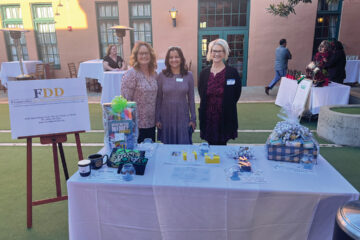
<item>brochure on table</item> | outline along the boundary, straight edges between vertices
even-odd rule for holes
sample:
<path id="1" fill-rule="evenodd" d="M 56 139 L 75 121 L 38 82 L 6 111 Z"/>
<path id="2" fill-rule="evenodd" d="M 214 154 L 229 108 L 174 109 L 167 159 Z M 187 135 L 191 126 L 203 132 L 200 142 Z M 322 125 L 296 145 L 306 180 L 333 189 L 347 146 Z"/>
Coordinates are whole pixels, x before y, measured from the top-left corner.
<path id="1" fill-rule="evenodd" d="M 303 79 L 298 85 L 295 96 L 293 100 L 292 107 L 292 109 L 298 111 L 298 116 L 301 116 L 305 108 L 312 85 L 312 81 L 307 79 Z"/>
<path id="2" fill-rule="evenodd" d="M 8 81 L 8 94 L 11 130 L 13 139 L 20 137 L 69 132 L 90 130 L 89 111 L 85 80 L 84 78 L 75 78 L 71 79 L 66 79 L 37 80 L 19 81 Z"/>

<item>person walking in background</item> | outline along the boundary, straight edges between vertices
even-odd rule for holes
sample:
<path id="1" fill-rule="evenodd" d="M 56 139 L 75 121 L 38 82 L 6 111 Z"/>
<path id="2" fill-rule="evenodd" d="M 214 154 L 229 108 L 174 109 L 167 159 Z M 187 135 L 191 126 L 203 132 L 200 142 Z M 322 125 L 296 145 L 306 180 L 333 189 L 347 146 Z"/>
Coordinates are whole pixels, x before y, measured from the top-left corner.
<path id="1" fill-rule="evenodd" d="M 334 40 L 332 44 L 333 46 L 333 51 L 328 60 L 325 59 L 325 63 L 324 66 L 328 71 L 330 81 L 340 83 L 341 83 L 341 85 L 346 77 L 345 65 L 346 67 L 346 55 L 342 44 L 340 41 Z"/>
<path id="2" fill-rule="evenodd" d="M 196 127 L 196 120 L 194 94 L 194 81 L 192 73 L 187 70 L 184 56 L 182 50 L 178 47 L 170 47 L 167 52 L 165 60 L 165 64 L 166 68 L 158 75 L 158 88 L 156 110 L 156 125 L 158 129 L 158 140 L 166 144 L 191 144 L 192 133 Z"/>
<path id="3" fill-rule="evenodd" d="M 288 60 L 292 58 L 292 56 L 287 47 L 286 49 L 287 43 L 286 39 L 281 39 L 279 43 L 281 45 L 276 49 L 275 54 L 275 76 L 269 85 L 265 87 L 265 92 L 268 96 L 269 94 L 269 90 L 271 90 L 281 78 L 281 77 L 285 76 L 288 68 Z"/>
<path id="4" fill-rule="evenodd" d="M 106 55 L 103 60 L 103 66 L 105 71 L 117 71 L 126 70 L 127 68 L 127 66 L 125 62 L 121 57 L 117 55 L 117 46 L 112 44 L 108 46 L 107 50 Z"/>
<path id="5" fill-rule="evenodd" d="M 237 101 L 239 100 L 241 93 L 241 79 L 237 70 L 231 66 L 225 65 L 224 61 L 227 60 L 230 50 L 227 42 L 222 39 L 217 39 L 209 43 L 207 56 L 207 60 L 212 62 L 211 66 L 202 70 L 199 79 L 198 88 L 200 99 L 199 117 L 200 123 L 200 137 L 206 140 L 211 145 L 226 145 L 228 140 L 237 138 L 238 121 L 237 114 Z"/>
<path id="6" fill-rule="evenodd" d="M 121 84 L 121 95 L 129 101 L 135 101 L 137 104 L 138 124 L 139 130 L 138 143 L 142 143 L 145 138 L 151 138 L 154 143 L 155 141 L 155 118 L 157 89 L 158 88 L 156 79 L 157 75 L 155 71 L 157 67 L 156 57 L 153 49 L 147 42 L 138 41 L 133 48 L 129 64 L 133 67 L 124 74 Z"/>

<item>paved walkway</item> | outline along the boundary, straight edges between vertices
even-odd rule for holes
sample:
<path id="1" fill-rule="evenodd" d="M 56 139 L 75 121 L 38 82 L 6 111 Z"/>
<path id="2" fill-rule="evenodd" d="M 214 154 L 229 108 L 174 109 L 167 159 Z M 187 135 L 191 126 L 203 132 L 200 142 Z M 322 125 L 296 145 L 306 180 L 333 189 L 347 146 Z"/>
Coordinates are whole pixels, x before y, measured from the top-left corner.
<path id="1" fill-rule="evenodd" d="M 243 87 L 242 89 L 242 93 L 239 102 L 243 103 L 260 102 L 275 102 L 276 96 L 279 87 L 275 87 L 270 91 L 270 95 L 266 95 L 264 91 L 264 87 L 262 86 L 255 86 L 253 87 Z M 89 103 L 100 103 L 101 93 L 89 92 L 88 93 L 88 99 Z M 0 103 L 7 103 L 8 99 L 7 96 L 7 92 L 1 91 L 0 94 Z M 195 92 L 195 102 L 199 103 L 200 101 L 197 89 L 196 87 Z"/>

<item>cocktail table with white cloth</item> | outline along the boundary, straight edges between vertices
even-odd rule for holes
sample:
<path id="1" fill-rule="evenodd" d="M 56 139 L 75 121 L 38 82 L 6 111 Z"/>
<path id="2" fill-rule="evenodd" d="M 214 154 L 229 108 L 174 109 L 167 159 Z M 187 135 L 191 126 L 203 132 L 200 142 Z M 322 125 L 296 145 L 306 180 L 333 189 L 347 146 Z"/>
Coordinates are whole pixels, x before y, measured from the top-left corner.
<path id="1" fill-rule="evenodd" d="M 344 81 L 344 83 L 360 83 L 360 60 L 347 60 L 345 69 L 346 71 L 346 78 Z"/>
<path id="2" fill-rule="evenodd" d="M 104 77 L 103 75 L 104 73 L 103 64 L 103 60 L 99 59 L 94 59 L 96 60 L 91 60 L 80 63 L 78 73 L 78 77 L 90 78 L 94 79 L 98 79 L 98 81 L 101 85 Z"/>
<path id="3" fill-rule="evenodd" d="M 240 181 L 232 181 L 227 178 L 224 170 L 234 165 L 234 160 L 228 158 L 227 152 L 236 146 L 211 146 L 211 151 L 218 153 L 221 159 L 221 164 L 204 164 L 200 157 L 194 162 L 184 162 L 181 158 L 175 159 L 171 156 L 173 151 L 191 151 L 199 146 L 192 145 L 167 145 L 159 144 L 153 156 L 149 161 L 144 176 L 135 176 L 131 182 L 123 181 L 113 168 L 103 167 L 99 170 L 92 170 L 90 177 L 81 177 L 77 171 L 68 181 L 69 232 L 70 240 L 83 239 L 93 240 L 108 239 L 147 239 L 186 240 L 199 239 L 216 240 L 221 239 L 276 240 L 283 239 L 304 240 L 326 240 L 331 239 L 337 209 L 346 202 L 357 199 L 359 194 L 325 159 L 319 156 L 318 163 L 312 170 L 304 170 L 299 164 L 270 161 L 266 159 L 264 146 L 254 147 L 253 173 L 243 173 L 240 177 Z"/>
<path id="4" fill-rule="evenodd" d="M 111 102 L 114 97 L 117 96 L 121 95 L 121 84 L 122 78 L 124 74 L 127 71 L 107 71 L 109 72 L 104 72 L 103 82 L 102 83 L 101 104 Z"/>
<path id="5" fill-rule="evenodd" d="M 110 102 L 115 96 L 119 96 L 121 93 L 121 83 L 122 77 L 125 71 L 110 71 L 104 72 L 102 62 L 102 60 L 90 60 L 85 62 L 80 63 L 79 71 L 78 73 L 78 77 L 85 77 L 97 79 L 100 84 L 101 84 L 102 88 L 101 100 L 101 104 Z M 165 68 L 165 62 L 162 58 L 157 61 L 158 66 L 156 72 L 159 73 Z"/>
<path id="6" fill-rule="evenodd" d="M 310 93 L 308 102 L 307 109 L 311 114 L 319 114 L 321 106 L 334 105 L 345 105 L 349 103 L 350 91 L 351 87 L 341 84 L 331 82 L 328 86 L 322 87 L 312 87 Z M 298 85 L 296 80 L 294 80 L 283 77 L 278 91 L 276 99 L 275 104 L 282 107 L 292 104 L 296 91 Z"/>
<path id="7" fill-rule="evenodd" d="M 0 78 L 1 80 L 1 84 L 7 87 L 7 83 L 9 79 L 9 77 L 14 78 L 20 75 L 21 75 L 21 71 L 19 63 L 19 61 L 13 61 L 11 62 L 3 62 L 1 65 L 1 74 Z M 27 74 L 34 73 L 36 69 L 36 64 L 38 64 L 43 63 L 40 61 L 22 61 L 24 74 Z"/>

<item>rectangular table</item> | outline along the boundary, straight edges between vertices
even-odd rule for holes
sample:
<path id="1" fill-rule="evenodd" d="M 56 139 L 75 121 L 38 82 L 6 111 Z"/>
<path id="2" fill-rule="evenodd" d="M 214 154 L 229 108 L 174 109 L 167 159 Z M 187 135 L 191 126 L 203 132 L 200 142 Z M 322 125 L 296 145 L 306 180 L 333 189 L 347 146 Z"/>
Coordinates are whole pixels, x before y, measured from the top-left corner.
<path id="1" fill-rule="evenodd" d="M 233 146 L 211 146 L 211 151 L 220 154 L 221 164 L 208 165 L 200 158 L 194 162 L 185 162 L 179 158 L 175 159 L 171 157 L 171 152 L 184 150 L 189 152 L 198 147 L 194 145 L 159 145 L 150 159 L 144 176 L 135 176 L 133 181 L 124 182 L 114 169 L 104 167 L 97 171 L 93 170 L 90 177 L 81 177 L 77 171 L 68 181 L 69 230 L 70 240 L 83 239 L 95 240 L 116 239 L 136 239 L 197 240 L 240 239 L 255 240 L 259 239 L 276 240 L 282 239 L 303 240 L 324 240 L 331 239 L 336 211 L 340 206 L 348 201 L 358 199 L 359 193 L 320 155 L 317 164 L 312 171 L 302 169 L 299 164 L 275 162 L 266 159 L 264 146 L 254 147 L 253 173 L 242 173 L 240 182 L 227 179 L 225 170 L 234 165 L 235 161 L 229 158 L 227 152 L 237 147 Z"/>
<path id="2" fill-rule="evenodd" d="M 346 78 L 344 81 L 344 83 L 360 83 L 360 60 L 347 60 L 345 69 L 346 71 Z"/>
<path id="3" fill-rule="evenodd" d="M 321 106 L 336 105 L 345 105 L 349 103 L 350 91 L 351 87 L 341 84 L 331 82 L 328 86 L 322 87 L 312 87 L 310 93 L 309 97 L 306 111 L 308 111 L 312 114 L 319 114 Z M 289 79 L 285 77 L 282 77 L 279 89 L 277 95 L 276 99 L 275 104 L 281 107 L 287 106 L 292 104 L 296 91 L 298 85 L 296 80 Z"/>
<path id="4" fill-rule="evenodd" d="M 1 84 L 7 87 L 7 83 L 10 77 L 14 78 L 20 75 L 21 73 L 20 64 L 19 66 L 19 61 L 13 61 L 11 62 L 3 62 L 1 65 L 1 73 L 0 77 L 1 81 Z M 22 61 L 23 63 L 23 68 L 24 74 L 36 73 L 35 72 L 36 68 L 36 64 L 38 64 L 43 63 L 40 61 Z"/>

